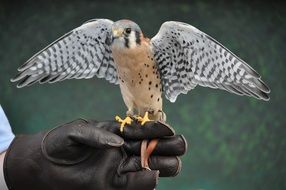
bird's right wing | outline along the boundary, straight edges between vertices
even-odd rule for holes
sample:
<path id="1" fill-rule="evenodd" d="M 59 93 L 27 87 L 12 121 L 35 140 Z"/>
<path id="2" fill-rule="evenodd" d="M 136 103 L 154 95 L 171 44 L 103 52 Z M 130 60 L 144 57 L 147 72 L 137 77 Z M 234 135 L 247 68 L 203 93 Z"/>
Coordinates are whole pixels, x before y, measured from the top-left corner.
<path id="1" fill-rule="evenodd" d="M 37 82 L 42 83 L 50 82 L 51 83 L 68 79 L 92 78 L 94 76 L 108 80 L 109 82 L 117 84 L 118 80 L 116 68 L 113 60 L 110 46 L 111 40 L 111 28 L 113 21 L 106 19 L 95 19 L 87 22 L 71 31 L 60 38 L 36 54 L 18 69 L 19 73 L 15 78 L 11 79 L 12 82 L 18 82 L 17 86 L 19 88 L 33 84 Z"/>

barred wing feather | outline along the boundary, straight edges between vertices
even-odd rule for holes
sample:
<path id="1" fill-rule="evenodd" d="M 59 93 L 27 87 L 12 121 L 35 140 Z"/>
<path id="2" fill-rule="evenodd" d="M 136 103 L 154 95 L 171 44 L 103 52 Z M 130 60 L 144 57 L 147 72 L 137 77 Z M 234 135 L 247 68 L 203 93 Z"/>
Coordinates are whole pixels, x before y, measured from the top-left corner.
<path id="1" fill-rule="evenodd" d="M 214 39 L 191 25 L 179 22 L 170 21 L 162 24 L 160 29 L 156 36 L 151 39 L 152 48 L 157 65 L 160 72 L 163 88 L 166 98 L 174 103 L 178 95 L 182 93 L 185 94 L 190 90 L 196 87 L 196 85 L 222 89 L 239 95 L 245 95 L 250 96 L 267 101 L 269 98 L 270 89 L 266 85 L 261 79 L 260 75 L 250 66 Z"/>
<path id="2" fill-rule="evenodd" d="M 37 82 L 42 83 L 50 82 L 51 83 L 68 79 L 80 79 L 84 78 L 87 79 L 96 76 L 100 78 L 104 78 L 110 82 L 116 84 L 118 83 L 116 67 L 113 60 L 110 46 L 111 38 L 111 28 L 113 21 L 106 19 L 95 19 L 85 23 L 79 27 L 74 29 L 57 40 L 36 54 L 18 69 L 19 73 L 14 79 L 11 79 L 12 82 L 18 82 L 17 86 L 19 88 L 33 84 Z"/>

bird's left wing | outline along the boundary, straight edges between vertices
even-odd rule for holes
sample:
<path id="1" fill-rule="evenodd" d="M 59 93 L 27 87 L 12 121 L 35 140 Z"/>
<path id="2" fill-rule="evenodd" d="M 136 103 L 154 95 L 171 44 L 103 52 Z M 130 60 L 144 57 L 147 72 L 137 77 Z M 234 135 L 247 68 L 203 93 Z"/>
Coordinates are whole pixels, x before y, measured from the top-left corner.
<path id="1" fill-rule="evenodd" d="M 42 83 L 50 82 L 51 83 L 68 79 L 74 79 L 89 78 L 96 76 L 100 78 L 104 78 L 110 82 L 117 84 L 118 80 L 116 68 L 113 60 L 110 46 L 111 40 L 111 28 L 113 21 L 106 19 L 95 19 L 87 22 L 71 31 L 60 38 L 36 54 L 18 69 L 19 73 L 14 79 L 11 79 L 12 82 L 18 82 L 18 88 L 33 84 L 37 82 Z"/>
<path id="2" fill-rule="evenodd" d="M 252 96 L 258 99 L 269 100 L 268 94 L 270 91 L 260 78 L 259 74 L 252 68 L 242 60 L 214 39 L 191 25 L 179 22 L 170 21 L 162 24 L 160 29 L 156 36 L 151 39 L 152 49 L 159 71 L 160 71 L 163 90 L 167 99 L 174 102 L 180 93 L 185 93 L 194 88 L 197 84 L 203 86 L 222 89 L 240 95 Z"/>

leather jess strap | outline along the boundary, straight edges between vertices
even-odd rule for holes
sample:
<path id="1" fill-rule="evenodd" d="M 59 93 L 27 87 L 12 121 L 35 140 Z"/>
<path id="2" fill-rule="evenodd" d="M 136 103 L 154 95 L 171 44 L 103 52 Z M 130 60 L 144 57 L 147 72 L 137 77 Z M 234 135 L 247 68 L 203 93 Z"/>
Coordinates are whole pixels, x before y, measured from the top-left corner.
<path id="1" fill-rule="evenodd" d="M 148 161 L 150 156 L 154 150 L 156 146 L 158 143 L 158 139 L 155 139 L 151 140 L 148 144 L 148 140 L 143 140 L 141 144 L 141 164 L 142 168 L 147 170 L 151 170 L 149 166 L 149 165 Z"/>

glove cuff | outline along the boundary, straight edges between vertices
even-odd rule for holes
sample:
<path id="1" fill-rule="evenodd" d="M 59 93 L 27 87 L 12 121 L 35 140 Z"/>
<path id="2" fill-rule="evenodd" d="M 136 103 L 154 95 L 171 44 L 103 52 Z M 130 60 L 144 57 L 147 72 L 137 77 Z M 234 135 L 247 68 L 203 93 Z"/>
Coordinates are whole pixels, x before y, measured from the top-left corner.
<path id="1" fill-rule="evenodd" d="M 8 149 L 6 153 L 3 166 L 4 176 L 7 186 L 9 190 L 32 189 L 37 189 L 46 190 L 49 185 L 44 187 L 36 182 L 40 180 L 43 171 L 42 168 L 42 164 L 46 161 L 42 161 L 41 150 L 40 146 L 43 134 L 41 133 L 35 135 L 32 139 L 27 135 L 20 135 L 15 137 Z"/>
<path id="2" fill-rule="evenodd" d="M 10 174 L 8 168 L 8 156 L 12 148 L 11 148 L 13 145 L 17 138 L 17 135 L 12 141 L 6 152 L 6 154 L 4 160 L 3 166 L 4 178 L 7 186 L 9 190 L 13 190 L 14 188 L 13 189 L 12 184 L 10 178 Z"/>

